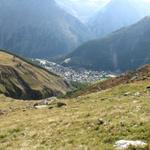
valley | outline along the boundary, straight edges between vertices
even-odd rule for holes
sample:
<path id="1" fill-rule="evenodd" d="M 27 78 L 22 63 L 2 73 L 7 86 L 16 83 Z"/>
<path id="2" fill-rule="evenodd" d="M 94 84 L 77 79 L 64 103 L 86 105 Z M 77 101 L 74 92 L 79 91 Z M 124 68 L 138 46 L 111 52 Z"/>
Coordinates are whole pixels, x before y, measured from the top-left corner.
<path id="1" fill-rule="evenodd" d="M 0 0 L 0 150 L 150 150 L 150 0 L 89 0 L 85 1 L 75 0 L 8 0 Z"/>
<path id="2" fill-rule="evenodd" d="M 37 150 L 58 149 L 75 149 L 80 150 L 84 149 L 105 150 L 119 150 L 116 146 L 117 142 L 121 142 L 122 140 L 126 140 L 143 142 L 145 144 L 140 148 L 135 150 L 149 150 L 150 140 L 150 132 L 149 134 L 150 126 L 149 121 L 150 105 L 149 101 L 150 93 L 149 89 L 150 83 L 150 66 L 147 65 L 132 72 L 128 72 L 118 77 L 90 85 L 84 89 L 80 89 L 76 95 L 72 97 L 58 97 L 60 98 L 53 97 L 45 98 L 38 101 L 30 100 L 15 99 L 7 96 L 1 93 L 0 98 L 0 149 L 24 149 L 28 150 L 33 149 Z M 29 65 L 18 57 L 8 53 L 1 51 L 0 55 L 1 57 L 1 63 L 5 63 L 5 65 L 10 65 L 14 67 L 20 60 L 23 66 Z M 127 148 L 130 150 L 135 149 L 135 147 Z M 46 82 L 42 83 L 46 85 Z M 57 87 L 57 89 L 61 87 Z"/>
<path id="3" fill-rule="evenodd" d="M 103 80 L 105 80 L 111 77 L 115 77 L 116 75 L 112 73 L 108 73 L 103 71 L 97 71 L 87 70 L 83 68 L 84 69 L 76 69 L 78 70 L 73 69 L 70 67 L 65 67 L 56 63 L 45 60 L 39 59 L 32 59 L 32 61 L 36 63 L 45 68 L 51 72 L 52 72 L 60 76 L 66 80 L 66 81 L 71 82 L 87 83 L 91 83 Z"/>

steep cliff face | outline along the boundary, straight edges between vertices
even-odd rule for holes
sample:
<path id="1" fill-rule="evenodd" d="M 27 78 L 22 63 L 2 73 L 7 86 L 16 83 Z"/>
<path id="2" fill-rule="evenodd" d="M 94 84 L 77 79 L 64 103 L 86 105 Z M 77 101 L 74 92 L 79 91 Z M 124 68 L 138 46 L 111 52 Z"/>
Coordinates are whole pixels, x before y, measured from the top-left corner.
<path id="1" fill-rule="evenodd" d="M 41 99 L 53 96 L 58 96 L 66 93 L 66 92 L 69 88 L 68 84 L 61 78 L 55 75 L 48 72 L 49 71 L 44 70 L 26 62 L 23 60 L 13 55 L 0 51 L 0 93 L 12 98 L 28 100 L 33 99 Z"/>

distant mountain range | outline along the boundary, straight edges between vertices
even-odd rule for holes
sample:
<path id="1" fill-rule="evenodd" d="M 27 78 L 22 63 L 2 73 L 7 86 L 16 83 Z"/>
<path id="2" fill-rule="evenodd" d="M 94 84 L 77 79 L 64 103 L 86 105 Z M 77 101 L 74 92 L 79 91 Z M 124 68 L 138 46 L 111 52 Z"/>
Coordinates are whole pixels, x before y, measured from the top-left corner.
<path id="1" fill-rule="evenodd" d="M 108 70 L 109 68 L 112 70 L 117 70 L 115 69 L 123 70 L 128 67 L 121 68 L 123 67 L 118 66 L 118 59 L 116 55 L 113 51 L 119 49 L 115 47 L 117 43 L 122 42 L 117 40 L 116 43 L 109 42 L 105 39 L 114 39 L 114 34 L 119 39 L 125 35 L 121 32 L 130 33 L 127 31 L 123 31 L 126 29 L 122 29 L 118 32 L 114 33 L 108 36 L 112 32 L 117 29 L 120 29 L 121 27 L 128 26 L 137 21 L 145 15 L 150 13 L 150 6 L 140 0 L 139 0 L 137 4 L 137 0 L 111 0 L 104 8 L 99 11 L 97 15 L 89 19 L 89 25 L 81 23 L 78 18 L 74 16 L 69 14 L 64 7 L 61 6 L 60 2 L 66 5 L 67 1 L 65 0 L 61 1 L 49 0 L 43 0 L 45 1 L 37 0 L 9 0 L 9 2 L 5 0 L 0 0 L 0 48 L 4 49 L 8 49 L 12 52 L 23 56 L 35 58 L 49 58 L 67 55 L 67 54 L 71 52 L 77 48 L 77 50 L 68 56 L 72 56 L 71 64 L 78 66 L 89 68 L 100 69 Z M 98 66 L 96 57 L 100 58 L 99 54 L 100 52 L 103 57 L 107 52 L 113 44 L 112 54 L 108 53 L 109 60 L 108 62 L 104 62 L 103 66 Z M 133 35 L 140 32 L 134 31 L 134 27 L 126 28 L 132 30 Z M 92 44 L 92 52 L 88 49 L 87 42 L 91 46 Z M 128 52 L 131 48 L 127 49 L 123 48 L 122 53 Z M 107 66 L 112 59 L 114 60 L 113 65 Z M 124 47 L 131 47 L 131 43 L 127 43 Z M 88 41 L 96 37 L 99 40 Z M 144 39 L 148 37 L 142 35 Z M 91 3 L 89 0 L 86 4 Z M 74 4 L 72 0 L 70 4 Z M 81 45 L 86 42 L 87 44 Z M 136 42 L 132 38 L 133 42 Z M 99 39 L 103 37 L 106 38 Z M 100 47 L 100 42 L 102 44 Z M 141 49 L 145 49 L 141 47 L 140 44 Z M 73 57 L 77 55 L 78 57 Z M 78 3 L 81 1 L 77 1 Z M 112 56 L 113 58 L 109 58 Z M 106 48 L 107 50 L 103 49 Z M 87 49 L 89 50 L 85 51 Z"/>
<path id="2" fill-rule="evenodd" d="M 140 21 L 132 26 L 126 27 L 114 32 L 103 38 L 95 40 L 89 41 L 82 45 L 73 52 L 64 58 L 63 64 L 67 66 L 71 66 L 77 68 L 84 68 L 96 70 L 113 71 L 123 71 L 136 68 L 144 64 L 149 63 L 150 63 L 150 17 L 146 17 Z"/>
<path id="3" fill-rule="evenodd" d="M 1 0 L 0 3 L 0 48 L 7 49 L 11 50 L 11 51 L 24 56 L 32 57 L 47 58 L 59 55 L 63 55 L 77 47 L 80 44 L 90 38 L 90 33 L 85 25 L 84 25 L 76 18 L 67 13 L 57 5 L 54 0 L 43 0 L 45 1 L 37 0 L 11 0 L 7 1 L 5 0 Z"/>
<path id="4" fill-rule="evenodd" d="M 94 16 L 89 20 L 89 25 L 92 31 L 94 32 L 95 36 L 99 38 L 104 36 L 116 30 L 121 28 L 132 24 L 138 21 L 144 17 L 148 15 L 150 15 L 150 3 L 143 0 L 112 0 L 103 8 Z"/>

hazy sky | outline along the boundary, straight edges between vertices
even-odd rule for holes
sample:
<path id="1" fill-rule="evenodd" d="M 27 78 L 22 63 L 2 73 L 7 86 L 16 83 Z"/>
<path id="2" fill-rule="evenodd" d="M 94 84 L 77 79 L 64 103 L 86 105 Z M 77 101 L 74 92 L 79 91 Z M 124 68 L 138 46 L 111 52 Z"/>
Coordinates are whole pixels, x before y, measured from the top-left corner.
<path id="1" fill-rule="evenodd" d="M 74 14 L 74 16 L 76 16 L 82 20 L 85 21 L 90 17 L 97 12 L 109 2 L 112 0 L 55 0 L 61 5 L 67 10 L 68 10 L 69 13 Z M 138 5 L 144 4 L 142 3 L 146 2 L 150 4 L 150 0 L 134 0 L 136 1 L 140 4 Z"/>
<path id="2" fill-rule="evenodd" d="M 79 5 L 83 5 L 93 7 L 100 7 L 104 5 L 110 1 L 111 0 L 69 0 Z"/>
<path id="3" fill-rule="evenodd" d="M 68 10 L 69 13 L 73 14 L 75 14 L 73 15 L 78 17 L 82 20 L 86 20 L 87 18 L 91 16 L 99 10 L 101 9 L 99 8 L 101 8 L 111 0 L 55 0 L 62 6 L 67 10 Z"/>

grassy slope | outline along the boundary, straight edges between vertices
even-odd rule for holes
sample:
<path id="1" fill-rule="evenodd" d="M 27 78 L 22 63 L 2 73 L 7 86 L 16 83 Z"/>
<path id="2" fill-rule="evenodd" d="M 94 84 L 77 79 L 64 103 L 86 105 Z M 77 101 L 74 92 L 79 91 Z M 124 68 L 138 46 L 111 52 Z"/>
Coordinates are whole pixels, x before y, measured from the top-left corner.
<path id="1" fill-rule="evenodd" d="M 9 66 L 9 69 L 11 69 L 11 68 L 16 70 L 20 76 L 32 89 L 36 90 L 40 90 L 42 91 L 44 86 L 51 89 L 52 90 L 56 91 L 60 91 L 61 93 L 65 93 L 67 89 L 67 87 L 64 82 L 61 78 L 55 75 L 50 73 L 50 72 L 44 70 L 44 69 L 31 64 L 32 63 L 29 63 L 23 59 L 19 57 L 20 58 L 16 57 L 14 62 L 13 59 L 13 55 L 2 51 L 0 51 L 0 65 L 3 65 L 1 66 L 0 66 L 3 71 L 5 72 L 6 69 L 2 66 Z M 13 76 L 9 79 L 13 82 L 12 83 L 18 86 L 20 86 L 20 83 L 17 81 L 15 76 Z M 3 85 L 0 85 L 0 87 L 1 91 L 5 92 L 6 89 L 5 88 Z M 19 64 L 21 63 L 21 66 L 19 67 L 16 66 Z M 1 79 L 3 80 L 7 80 L 7 78 L 5 79 Z M 22 86 L 21 88 L 23 88 Z"/>
<path id="2" fill-rule="evenodd" d="M 49 149 L 54 150 L 58 149 L 65 150 L 83 150 L 87 149 L 92 150 L 113 150 L 113 145 L 116 140 L 126 139 L 137 140 L 142 140 L 150 144 L 150 99 L 149 101 L 150 93 L 144 89 L 150 85 L 150 81 L 141 81 L 139 82 L 118 86 L 108 90 L 79 97 L 75 99 L 69 100 L 71 99 L 65 100 L 61 99 L 60 101 L 64 102 L 68 105 L 63 108 L 44 109 L 38 110 L 31 108 L 34 102 L 25 102 L 8 99 L 3 96 L 0 97 L 0 109 L 5 110 L 6 114 L 0 116 L 0 149 L 23 149 L 28 150 L 32 149 L 41 150 L 45 150 Z M 123 94 L 127 92 L 131 92 L 127 97 Z M 135 92 L 140 92 L 140 96 L 135 96 Z M 99 119 L 104 121 L 104 124 L 100 124 Z"/>
<path id="3" fill-rule="evenodd" d="M 54 73 L 49 71 L 43 67 L 37 64 L 32 61 L 30 61 L 30 59 L 22 57 L 16 54 L 4 49 L 0 49 L 0 52 L 7 53 L 7 54 L 15 56 L 21 60 L 33 66 L 44 70 L 49 73 L 53 75 L 57 76 L 59 75 L 54 74 Z"/>

